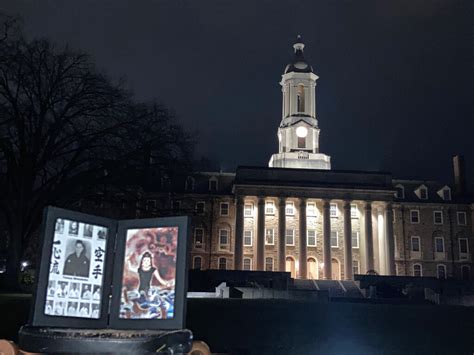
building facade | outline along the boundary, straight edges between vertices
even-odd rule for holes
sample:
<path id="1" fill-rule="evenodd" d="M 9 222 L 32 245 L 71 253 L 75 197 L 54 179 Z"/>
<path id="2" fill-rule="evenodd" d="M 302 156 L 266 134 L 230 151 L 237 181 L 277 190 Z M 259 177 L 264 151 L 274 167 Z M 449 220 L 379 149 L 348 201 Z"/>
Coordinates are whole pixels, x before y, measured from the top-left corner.
<path id="1" fill-rule="evenodd" d="M 281 124 L 278 129 L 279 151 L 270 158 L 269 167 L 239 167 L 235 173 L 210 172 L 192 174 L 171 179 L 162 178 L 157 191 L 141 192 L 133 206 L 136 210 L 136 217 L 179 215 L 190 215 L 192 220 L 190 239 L 190 267 L 197 269 L 224 269 L 274 271 L 289 271 L 294 278 L 313 279 L 353 279 L 354 274 L 378 273 L 382 275 L 427 276 L 443 278 L 473 279 L 474 259 L 474 201 L 466 192 L 462 160 L 459 156 L 454 159 L 454 186 L 433 181 L 397 180 L 385 172 L 344 171 L 331 170 L 331 158 L 320 152 L 315 92 L 317 76 L 303 56 L 304 46 L 300 37 L 294 47 L 294 59 L 286 68 L 281 81 L 283 99 Z"/>

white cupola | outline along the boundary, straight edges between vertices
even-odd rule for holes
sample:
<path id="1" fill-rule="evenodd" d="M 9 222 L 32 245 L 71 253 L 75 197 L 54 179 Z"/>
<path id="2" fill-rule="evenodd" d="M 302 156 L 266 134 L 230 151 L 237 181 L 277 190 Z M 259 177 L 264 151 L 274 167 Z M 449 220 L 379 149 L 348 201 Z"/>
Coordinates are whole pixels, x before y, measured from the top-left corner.
<path id="1" fill-rule="evenodd" d="M 290 168 L 320 169 L 331 170 L 330 157 L 319 152 L 319 132 L 318 121 L 316 117 L 316 109 L 315 92 L 317 75 L 313 73 L 313 69 L 307 62 L 303 55 L 304 45 L 299 35 L 297 41 L 293 46 L 294 50 L 294 58 L 286 67 L 280 83 L 283 95 L 282 118 L 278 131 L 279 153 L 273 154 L 269 162 L 269 167 Z"/>

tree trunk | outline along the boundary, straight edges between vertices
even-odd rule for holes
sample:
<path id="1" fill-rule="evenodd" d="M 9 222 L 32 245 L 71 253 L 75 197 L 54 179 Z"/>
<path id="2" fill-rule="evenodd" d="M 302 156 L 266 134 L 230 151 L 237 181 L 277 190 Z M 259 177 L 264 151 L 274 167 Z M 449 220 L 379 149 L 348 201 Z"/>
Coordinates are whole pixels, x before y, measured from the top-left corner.
<path id="1" fill-rule="evenodd" d="M 20 284 L 19 280 L 20 272 L 20 260 L 22 253 L 22 240 L 21 227 L 16 225 L 12 228 L 10 236 L 9 236 L 7 261 L 5 277 L 5 285 L 7 290 L 12 291 L 20 291 Z"/>

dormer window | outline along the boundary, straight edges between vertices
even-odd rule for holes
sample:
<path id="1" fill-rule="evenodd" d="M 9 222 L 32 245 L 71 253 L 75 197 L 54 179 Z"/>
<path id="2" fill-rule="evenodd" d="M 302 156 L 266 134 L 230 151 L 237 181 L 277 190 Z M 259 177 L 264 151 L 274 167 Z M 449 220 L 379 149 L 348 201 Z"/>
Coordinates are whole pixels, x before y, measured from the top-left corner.
<path id="1" fill-rule="evenodd" d="M 428 192 L 426 188 L 421 188 L 420 191 L 420 199 L 426 200 L 427 198 L 428 200 Z"/>
<path id="2" fill-rule="evenodd" d="M 396 191 L 395 193 L 395 197 L 398 199 L 404 199 L 405 196 L 404 189 L 403 185 L 398 184 L 398 185 L 395 186 Z"/>
<path id="3" fill-rule="evenodd" d="M 451 191 L 450 187 L 446 186 L 445 186 L 437 192 L 440 197 L 444 200 L 446 201 L 450 201 L 451 199 Z"/>
<path id="4" fill-rule="evenodd" d="M 425 185 L 421 185 L 415 190 L 415 194 L 417 195 L 419 199 L 423 200 L 427 200 L 428 198 L 428 190 L 426 186 Z"/>
<path id="5" fill-rule="evenodd" d="M 194 191 L 195 185 L 195 179 L 193 177 L 189 176 L 186 178 L 185 185 L 185 190 L 188 191 Z"/>
<path id="6" fill-rule="evenodd" d="M 209 179 L 209 191 L 217 191 L 218 187 L 218 179 L 214 176 Z"/>

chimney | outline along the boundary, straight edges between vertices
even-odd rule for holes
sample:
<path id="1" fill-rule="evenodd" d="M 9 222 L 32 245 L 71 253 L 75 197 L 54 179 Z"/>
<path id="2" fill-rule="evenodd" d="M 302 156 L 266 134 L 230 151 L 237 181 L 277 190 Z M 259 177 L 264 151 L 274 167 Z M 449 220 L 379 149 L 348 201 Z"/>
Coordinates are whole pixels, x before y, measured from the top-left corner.
<path id="1" fill-rule="evenodd" d="M 455 155 L 453 158 L 453 162 L 454 184 L 454 195 L 457 196 L 463 195 L 465 192 L 465 176 L 464 159 L 462 155 Z"/>

